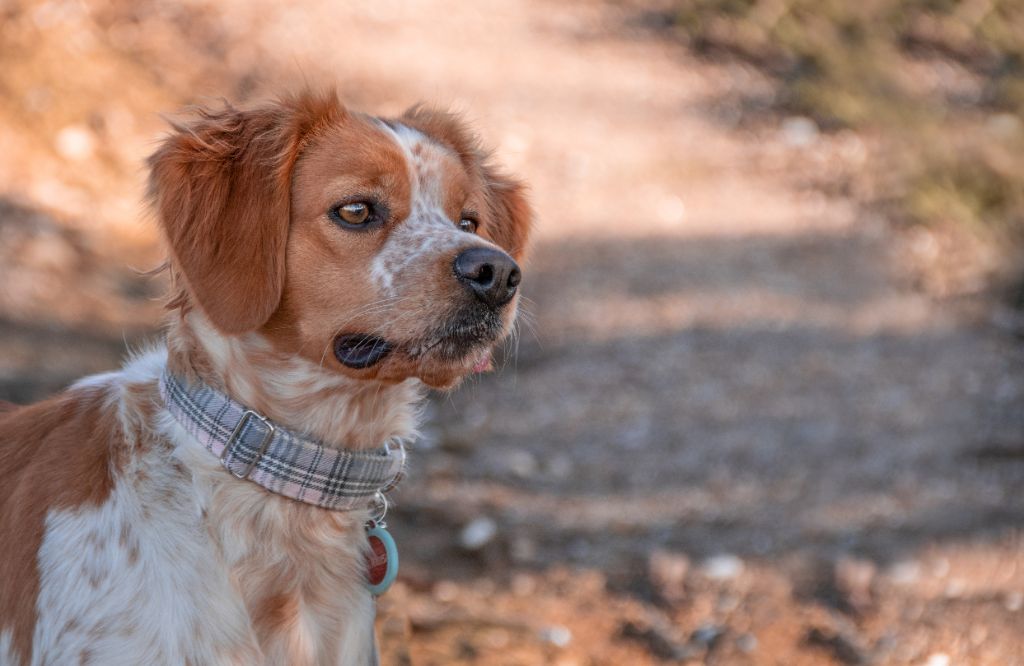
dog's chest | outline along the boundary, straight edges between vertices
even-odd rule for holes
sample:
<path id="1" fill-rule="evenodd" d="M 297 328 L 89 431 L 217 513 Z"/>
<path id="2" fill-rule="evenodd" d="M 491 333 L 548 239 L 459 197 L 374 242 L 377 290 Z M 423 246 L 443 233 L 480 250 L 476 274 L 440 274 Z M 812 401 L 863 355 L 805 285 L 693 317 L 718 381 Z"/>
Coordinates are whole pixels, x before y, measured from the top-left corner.
<path id="1" fill-rule="evenodd" d="M 362 513 L 328 512 L 276 497 L 246 486 L 232 484 L 215 493 L 214 509 L 206 516 L 214 549 L 219 550 L 242 601 L 267 663 L 368 663 L 366 654 L 372 639 L 373 605 L 366 584 L 365 536 Z M 244 520 L 237 517 L 255 501 L 264 503 L 260 510 L 246 512 Z"/>
<path id="2" fill-rule="evenodd" d="M 272 496 L 253 485 L 226 479 L 206 451 L 180 451 L 175 460 L 161 454 L 142 457 L 121 477 L 108 501 L 102 506 L 50 515 L 39 560 L 42 575 L 35 657 L 46 663 L 122 663 L 131 654 L 133 663 L 366 664 L 372 639 L 372 602 L 364 581 L 363 532 L 358 516 L 324 511 Z"/>

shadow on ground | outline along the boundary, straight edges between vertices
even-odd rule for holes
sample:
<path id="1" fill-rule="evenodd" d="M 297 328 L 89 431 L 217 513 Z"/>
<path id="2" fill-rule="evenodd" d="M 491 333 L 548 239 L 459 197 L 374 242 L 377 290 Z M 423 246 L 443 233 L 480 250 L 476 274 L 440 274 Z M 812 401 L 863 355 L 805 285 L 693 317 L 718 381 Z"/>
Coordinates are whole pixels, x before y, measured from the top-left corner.
<path id="1" fill-rule="evenodd" d="M 400 495 L 396 524 L 414 533 L 418 548 L 408 559 L 440 575 L 465 579 L 499 567 L 504 575 L 559 563 L 604 570 L 613 580 L 643 575 L 650 552 L 664 548 L 700 559 L 723 553 L 767 561 L 826 560 L 852 556 L 890 565 L 937 543 L 1004 539 L 1024 521 L 1024 504 L 1016 490 L 1024 480 L 1024 423 L 1021 355 L 1013 352 L 1013 341 L 964 320 L 946 318 L 893 276 L 883 242 L 861 235 L 804 234 L 682 240 L 664 237 L 556 242 L 540 246 L 527 273 L 536 333 L 526 332 L 503 373 L 469 383 L 452 396 L 436 398 L 427 439 L 413 457 L 412 482 Z M 496 521 L 495 542 L 478 552 L 459 548 L 459 533 L 480 515 Z"/>

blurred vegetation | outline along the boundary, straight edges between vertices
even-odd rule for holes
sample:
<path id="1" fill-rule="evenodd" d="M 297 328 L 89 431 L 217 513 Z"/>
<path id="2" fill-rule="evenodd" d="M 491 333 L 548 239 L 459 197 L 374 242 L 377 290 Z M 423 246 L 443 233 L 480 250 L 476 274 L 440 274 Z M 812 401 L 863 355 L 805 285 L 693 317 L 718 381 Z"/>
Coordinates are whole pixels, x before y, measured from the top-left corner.
<path id="1" fill-rule="evenodd" d="M 1006 248 L 1007 266 L 1017 280 L 1024 275 L 1024 100 L 1024 3 L 1019 0 L 674 0 L 671 23 L 693 49 L 705 55 L 738 57 L 770 75 L 779 86 L 772 104 L 778 112 L 811 117 L 823 130 L 851 129 L 867 131 L 881 140 L 873 166 L 879 200 L 896 219 L 923 224 L 952 224 Z"/>

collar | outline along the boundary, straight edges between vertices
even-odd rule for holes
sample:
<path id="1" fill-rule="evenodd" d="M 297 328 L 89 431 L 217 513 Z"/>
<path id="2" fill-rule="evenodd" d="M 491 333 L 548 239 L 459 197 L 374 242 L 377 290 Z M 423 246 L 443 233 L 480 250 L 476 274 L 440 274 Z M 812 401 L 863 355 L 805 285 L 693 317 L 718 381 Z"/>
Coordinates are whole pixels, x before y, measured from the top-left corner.
<path id="1" fill-rule="evenodd" d="M 165 371 L 160 378 L 160 392 L 168 410 L 180 425 L 222 461 L 222 465 L 235 477 L 253 482 L 271 492 L 327 509 L 338 510 L 362 509 L 371 506 L 376 498 L 394 487 L 403 476 L 405 453 L 400 441 L 392 441 L 372 451 L 351 451 L 326 447 L 321 443 L 288 430 L 203 383 L 189 384 Z"/>

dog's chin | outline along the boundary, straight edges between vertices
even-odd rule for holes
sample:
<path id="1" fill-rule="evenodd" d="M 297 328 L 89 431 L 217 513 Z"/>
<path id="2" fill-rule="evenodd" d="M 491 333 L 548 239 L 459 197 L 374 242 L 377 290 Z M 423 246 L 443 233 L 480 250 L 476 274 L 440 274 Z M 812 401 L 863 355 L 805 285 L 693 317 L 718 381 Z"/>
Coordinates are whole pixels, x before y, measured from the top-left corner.
<path id="1" fill-rule="evenodd" d="M 468 375 L 491 370 L 491 350 L 506 334 L 506 327 L 498 320 L 463 323 L 454 322 L 411 340 L 399 341 L 380 336 L 357 333 L 340 334 L 333 342 L 334 355 L 339 364 L 357 377 L 388 382 L 399 382 L 412 377 L 418 378 L 430 387 L 445 390 L 455 387 Z"/>
<path id="2" fill-rule="evenodd" d="M 403 346 L 402 351 L 410 363 L 410 373 L 432 388 L 447 390 L 455 387 L 468 375 L 491 370 L 491 350 L 506 334 L 501 326 L 470 325 L 443 330 Z"/>
<path id="3" fill-rule="evenodd" d="M 463 379 L 470 375 L 487 371 L 491 369 L 491 350 L 493 342 L 484 346 L 478 345 L 468 351 L 462 356 L 458 358 L 443 358 L 425 357 L 418 360 L 414 372 L 415 376 L 431 388 L 442 390 L 450 390 L 459 385 Z"/>

